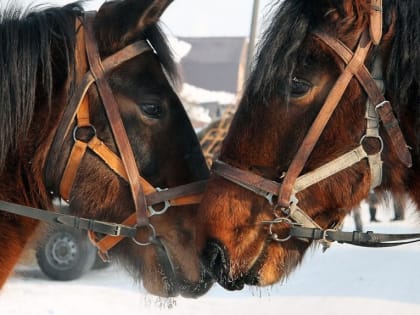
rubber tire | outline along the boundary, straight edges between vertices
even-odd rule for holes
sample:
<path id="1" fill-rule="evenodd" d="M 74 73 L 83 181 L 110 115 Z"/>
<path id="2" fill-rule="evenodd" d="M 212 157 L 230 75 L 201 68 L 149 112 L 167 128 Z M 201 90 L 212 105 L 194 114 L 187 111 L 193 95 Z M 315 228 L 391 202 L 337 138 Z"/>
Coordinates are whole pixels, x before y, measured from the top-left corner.
<path id="1" fill-rule="evenodd" d="M 92 245 L 89 240 L 86 233 L 78 230 L 66 227 L 61 227 L 51 230 L 37 248 L 36 255 L 38 264 L 43 273 L 53 280 L 68 281 L 77 279 L 92 268 L 96 259 L 96 250 Z"/>

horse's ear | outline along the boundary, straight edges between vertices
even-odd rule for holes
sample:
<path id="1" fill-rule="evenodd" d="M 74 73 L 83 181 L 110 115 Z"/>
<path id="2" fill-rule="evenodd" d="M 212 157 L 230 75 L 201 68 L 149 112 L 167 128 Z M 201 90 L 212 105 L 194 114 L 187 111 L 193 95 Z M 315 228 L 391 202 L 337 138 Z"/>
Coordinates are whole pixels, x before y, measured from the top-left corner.
<path id="1" fill-rule="evenodd" d="M 138 30 L 142 30 L 145 28 L 150 25 L 156 24 L 163 13 L 169 5 L 173 0 L 153 0 L 152 2 L 143 13 L 141 17 L 137 26 Z"/>
<path id="2" fill-rule="evenodd" d="M 173 0 L 126 0 L 122 1 L 117 1 L 105 2 L 98 12 L 95 22 L 98 40 L 103 46 L 103 51 L 113 50 L 122 48 L 130 42 L 134 40 L 148 27 L 156 24 L 165 10 Z"/>

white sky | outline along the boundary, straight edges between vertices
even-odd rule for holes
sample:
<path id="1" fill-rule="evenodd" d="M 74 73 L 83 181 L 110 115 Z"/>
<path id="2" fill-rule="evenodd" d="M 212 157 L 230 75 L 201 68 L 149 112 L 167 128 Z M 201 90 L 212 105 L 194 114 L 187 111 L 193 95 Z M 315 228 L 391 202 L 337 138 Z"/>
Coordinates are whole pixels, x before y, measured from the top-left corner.
<path id="1" fill-rule="evenodd" d="M 178 36 L 248 36 L 249 34 L 253 3 L 253 0 L 175 0 L 166 11 L 162 19 L 171 34 Z M 0 0 L 2 5 L 8 2 L 18 3 L 24 5 L 32 3 L 47 3 L 63 5 L 64 4 L 74 2 L 74 0 Z M 260 0 L 260 22 L 267 13 L 271 3 L 276 2 L 273 0 Z M 92 0 L 88 2 L 87 7 L 91 9 L 97 9 L 104 0 Z"/>

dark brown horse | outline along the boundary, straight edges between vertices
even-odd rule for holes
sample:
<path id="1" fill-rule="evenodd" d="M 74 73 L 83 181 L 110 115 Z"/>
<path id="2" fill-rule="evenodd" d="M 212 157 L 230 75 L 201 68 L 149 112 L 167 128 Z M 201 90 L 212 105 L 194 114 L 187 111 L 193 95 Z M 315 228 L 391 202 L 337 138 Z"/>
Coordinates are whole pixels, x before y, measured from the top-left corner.
<path id="1" fill-rule="evenodd" d="M 199 216 L 202 221 L 198 246 L 203 252 L 203 259 L 209 271 L 220 284 L 229 289 L 239 289 L 246 285 L 269 285 L 284 279 L 299 263 L 311 243 L 303 233 L 310 231 L 315 239 L 321 239 L 326 246 L 338 234 L 337 229 L 347 213 L 367 196 L 371 187 L 378 192 L 388 190 L 398 194 L 405 192 L 420 206 L 420 2 L 416 0 L 399 1 L 355 0 L 314 1 L 306 0 L 280 0 L 262 41 L 253 71 L 229 132 L 223 144 L 219 162 L 214 164 L 212 176 L 199 211 Z M 359 244 L 374 241 L 365 234 Z M 381 92 L 381 84 L 385 87 L 384 98 Z"/>
<path id="2" fill-rule="evenodd" d="M 29 13 L 14 8 L 1 12 L 0 37 L 0 123 L 1 127 L 0 140 L 0 199 L 22 205 L 53 210 L 53 198 L 62 197 L 68 201 L 73 215 L 109 222 L 137 224 L 138 234 L 114 244 L 112 235 L 106 239 L 107 244 L 100 244 L 103 251 L 113 247 L 109 254 L 112 260 L 119 262 L 129 270 L 151 293 L 163 296 L 198 296 L 207 291 L 210 285 L 202 270 L 195 246 L 196 207 L 189 205 L 169 208 L 163 215 L 146 215 L 145 195 L 154 191 L 153 186 L 164 188 L 182 185 L 208 178 L 208 171 L 198 141 L 181 103 L 173 89 L 176 77 L 176 69 L 164 36 L 157 24 L 159 17 L 171 1 L 157 0 L 127 0 L 106 2 L 96 14 L 84 13 L 79 4 Z M 39 221 L 0 211 L 0 288 L 6 281 L 26 244 L 36 230 Z M 152 245 L 142 246 L 135 243 L 147 243 L 153 235 Z M 101 222 L 91 221 L 92 227 L 104 226 Z M 94 235 L 101 239 L 101 233 Z"/>

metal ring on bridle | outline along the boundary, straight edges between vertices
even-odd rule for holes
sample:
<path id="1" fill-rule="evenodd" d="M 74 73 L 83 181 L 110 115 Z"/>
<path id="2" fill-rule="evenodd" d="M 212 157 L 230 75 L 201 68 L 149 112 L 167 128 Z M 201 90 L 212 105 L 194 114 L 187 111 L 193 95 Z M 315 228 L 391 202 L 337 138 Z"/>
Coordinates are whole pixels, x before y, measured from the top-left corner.
<path id="1" fill-rule="evenodd" d="M 92 134 L 86 142 L 89 142 L 97 133 L 96 128 L 92 125 L 91 124 L 84 126 L 80 126 L 76 125 L 73 130 L 73 140 L 76 141 L 81 141 L 81 140 L 77 138 L 77 131 L 80 129 L 86 128 L 90 128 L 92 130 Z"/>
<path id="2" fill-rule="evenodd" d="M 156 238 L 156 231 L 153 225 L 149 223 L 148 225 L 138 225 L 138 224 L 134 226 L 136 229 L 141 228 L 148 228 L 151 232 L 147 242 L 142 242 L 138 241 L 135 237 L 132 237 L 131 239 L 136 245 L 143 246 L 147 246 L 152 244 L 152 240 Z"/>
<path id="3" fill-rule="evenodd" d="M 155 215 L 161 215 L 165 213 L 170 206 L 171 208 L 171 204 L 169 200 L 167 200 L 163 201 L 164 204 L 162 210 L 156 210 L 153 205 L 149 206 L 148 207 L 149 212 L 151 217 Z M 166 188 L 167 189 L 162 189 L 158 187 L 157 186 L 156 191 L 160 191 L 169 190 Z"/>
<path id="4" fill-rule="evenodd" d="M 282 211 L 281 212 L 281 215 L 285 215 L 287 219 L 289 216 L 291 211 L 290 206 L 288 207 L 283 206 L 277 203 L 278 204 L 275 204 L 273 208 L 273 212 L 276 218 L 284 218 L 284 216 L 280 216 L 277 211 L 278 210 Z"/>
<path id="5" fill-rule="evenodd" d="M 383 140 L 381 136 L 371 136 L 363 135 L 361 139 L 360 140 L 360 145 L 364 146 L 363 145 L 363 141 L 368 138 L 372 138 L 377 139 L 380 143 L 380 150 L 376 153 L 382 153 L 384 148 L 384 145 Z"/>
<path id="6" fill-rule="evenodd" d="M 272 232 L 272 228 L 274 224 L 285 223 L 290 225 L 294 225 L 294 221 L 293 223 L 289 218 L 283 217 L 282 218 L 278 217 L 273 220 L 269 221 L 263 221 L 264 224 L 269 224 L 269 234 L 271 239 L 277 242 L 284 242 L 290 239 L 291 237 L 290 232 L 289 235 L 284 238 L 279 238 L 277 233 Z"/>

